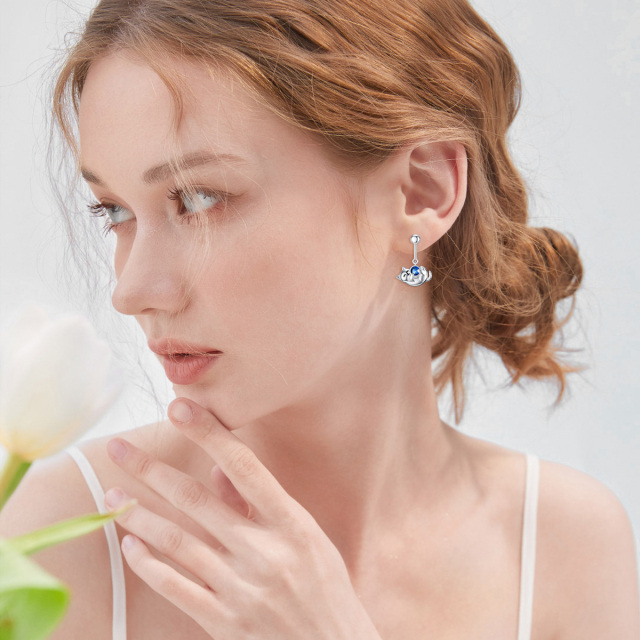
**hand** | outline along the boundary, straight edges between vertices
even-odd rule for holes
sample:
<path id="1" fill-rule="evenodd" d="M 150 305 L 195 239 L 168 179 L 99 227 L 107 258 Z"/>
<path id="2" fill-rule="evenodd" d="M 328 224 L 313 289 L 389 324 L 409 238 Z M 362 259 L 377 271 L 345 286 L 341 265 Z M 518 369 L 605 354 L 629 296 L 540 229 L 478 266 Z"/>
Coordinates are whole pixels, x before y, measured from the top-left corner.
<path id="1" fill-rule="evenodd" d="M 112 458 L 123 470 L 145 484 L 194 521 L 221 543 L 222 547 L 214 549 L 176 524 L 137 504 L 115 520 L 138 537 L 130 548 L 125 547 L 126 535 L 122 548 L 127 562 L 133 571 L 152 588 L 192 618 L 215 640 L 276 640 L 381 640 L 379 635 L 354 591 L 346 566 L 339 552 L 308 511 L 287 493 L 249 447 L 227 429 L 215 416 L 193 401 L 179 397 L 169 406 L 169 418 L 182 433 L 205 450 L 249 507 L 249 518 L 237 508 L 237 499 L 223 500 L 193 478 L 158 460 L 126 441 L 116 439 L 127 447 L 122 459 Z M 145 542 L 202 581 L 206 588 L 187 578 L 152 554 Z M 178 405 L 190 407 L 194 415 L 184 423 L 176 419 Z"/>

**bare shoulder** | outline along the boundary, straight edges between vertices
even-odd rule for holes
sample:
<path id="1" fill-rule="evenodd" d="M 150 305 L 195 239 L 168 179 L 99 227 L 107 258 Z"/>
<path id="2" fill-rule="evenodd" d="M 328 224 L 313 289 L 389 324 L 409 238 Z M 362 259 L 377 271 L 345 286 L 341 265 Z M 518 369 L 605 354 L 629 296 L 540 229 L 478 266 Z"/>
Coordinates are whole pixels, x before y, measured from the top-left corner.
<path id="1" fill-rule="evenodd" d="M 633 543 L 633 532 L 628 514 L 624 506 L 614 492 L 602 482 L 579 470 L 563 464 L 541 459 L 540 466 L 538 524 L 538 533 L 541 539 L 547 542 L 550 546 L 549 550 L 556 549 L 559 554 L 551 559 L 555 562 L 563 562 L 589 565 L 594 566 L 593 558 L 586 558 L 580 554 L 586 552 L 604 551 L 603 547 L 613 544 Z M 570 543 L 572 549 L 569 554 L 566 545 Z"/>
<path id="2" fill-rule="evenodd" d="M 600 640 L 605 637 L 620 640 L 637 640 L 640 636 L 640 602 L 635 540 L 630 518 L 620 499 L 605 483 L 573 467 L 540 458 L 539 472 L 532 639 L 575 640 Z M 501 513 L 506 521 L 515 513 L 521 523 L 525 465 L 525 454 L 482 439 L 465 435 L 462 442 L 473 451 L 475 461 L 489 480 L 486 484 L 507 507 Z"/>
<path id="3" fill-rule="evenodd" d="M 71 599 L 67 613 L 51 638 L 70 640 L 86 638 L 86 629 L 91 626 L 94 640 L 111 639 L 112 591 L 108 545 L 103 528 L 33 554 L 33 560 L 68 586 L 71 592 Z M 9 538 L 27 533 L 60 521 L 98 511 L 95 500 L 78 465 L 68 452 L 63 451 L 51 457 L 34 462 L 11 497 L 0 512 L 0 537 Z M 118 482 L 113 474 L 122 473 L 116 465 L 106 466 L 105 445 L 110 436 L 81 442 L 77 446 L 85 455 L 98 475 L 100 482 Z M 128 440 L 135 429 L 125 433 Z"/>
<path id="4" fill-rule="evenodd" d="M 56 521 L 96 511 L 96 504 L 86 480 L 74 458 L 66 451 L 62 451 L 50 457 L 35 461 L 30 467 L 15 491 L 0 513 L 0 536 L 7 537 L 17 536 Z M 76 445 L 89 461 L 94 470 L 102 469 L 106 453 L 105 446 L 110 436 L 84 441 Z M 74 541 L 95 539 L 99 537 L 99 530 Z M 51 549 L 64 548 L 67 542 Z M 43 550 L 42 557 L 46 556 L 48 550 Z M 112 469 L 117 469 L 116 465 L 112 465 Z"/>
<path id="5" fill-rule="evenodd" d="M 617 496 L 604 483 L 585 473 L 563 464 L 541 459 L 538 504 L 536 581 L 545 584 L 547 596 L 554 601 L 559 628 L 557 640 L 587 640 L 606 637 L 614 637 L 620 640 L 635 640 L 640 634 L 640 599 L 638 593 L 638 576 L 634 535 L 627 511 Z"/>

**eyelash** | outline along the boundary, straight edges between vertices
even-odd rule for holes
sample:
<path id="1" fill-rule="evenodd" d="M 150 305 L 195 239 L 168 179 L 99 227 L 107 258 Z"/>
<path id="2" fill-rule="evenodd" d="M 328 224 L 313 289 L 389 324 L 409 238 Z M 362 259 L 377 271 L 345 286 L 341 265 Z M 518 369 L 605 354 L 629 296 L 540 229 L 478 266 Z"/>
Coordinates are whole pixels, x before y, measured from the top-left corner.
<path id="1" fill-rule="evenodd" d="M 192 193 L 201 193 L 208 196 L 219 198 L 222 203 L 227 199 L 228 194 L 213 191 L 203 188 L 196 188 L 190 193 L 178 188 L 169 189 L 168 199 L 181 201 Z M 87 208 L 94 217 L 105 217 L 109 209 L 120 206 L 109 203 L 101 202 L 87 204 Z M 114 223 L 107 219 L 103 227 L 103 234 L 105 237 L 115 228 L 124 223 Z M 202 211 L 195 213 L 190 212 L 184 216 L 185 221 L 188 225 L 192 222 L 191 218 Z M 213 208 L 218 205 L 214 205 L 206 209 L 201 210 L 206 211 Z M 183 216 L 183 211 L 181 210 L 178 215 Z"/>

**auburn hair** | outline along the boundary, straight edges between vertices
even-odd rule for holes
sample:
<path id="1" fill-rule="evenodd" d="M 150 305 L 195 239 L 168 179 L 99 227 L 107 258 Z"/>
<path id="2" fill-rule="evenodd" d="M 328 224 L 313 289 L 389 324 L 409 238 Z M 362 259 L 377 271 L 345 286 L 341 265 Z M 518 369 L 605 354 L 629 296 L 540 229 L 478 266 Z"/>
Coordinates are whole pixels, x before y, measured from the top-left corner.
<path id="1" fill-rule="evenodd" d="M 475 343 L 500 355 L 514 385 L 522 377 L 555 379 L 559 384 L 558 404 L 566 389 L 566 373 L 583 370 L 560 360 L 553 338 L 574 312 L 575 295 L 584 274 L 577 248 L 561 233 L 550 228 L 528 226 L 528 190 L 509 153 L 506 134 L 520 107 L 521 78 L 505 43 L 466 0 L 192 0 L 100 0 L 58 70 L 53 93 L 53 116 L 77 158 L 73 127 L 87 73 L 94 59 L 121 49 L 141 57 L 164 80 L 175 101 L 175 126 L 181 121 L 183 86 L 171 67 L 172 57 L 224 69 L 257 92 L 269 107 L 292 124 L 321 136 L 338 164 L 351 171 L 367 173 L 401 146 L 426 139 L 458 141 L 464 145 L 468 160 L 468 191 L 463 209 L 448 233 L 430 247 L 424 264 L 436 274 L 430 292 L 432 320 L 432 359 L 442 358 L 433 375 L 437 394 L 451 382 L 456 424 L 461 421 L 465 404 L 464 367 Z M 571 307 L 563 319 L 557 316 L 558 302 L 571 297 Z"/>

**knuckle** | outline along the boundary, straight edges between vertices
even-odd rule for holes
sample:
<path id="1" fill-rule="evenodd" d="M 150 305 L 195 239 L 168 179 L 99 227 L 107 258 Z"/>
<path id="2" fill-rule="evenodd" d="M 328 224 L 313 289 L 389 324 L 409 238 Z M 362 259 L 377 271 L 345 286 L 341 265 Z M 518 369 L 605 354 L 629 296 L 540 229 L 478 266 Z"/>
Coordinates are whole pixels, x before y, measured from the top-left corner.
<path id="1" fill-rule="evenodd" d="M 310 520 L 311 517 L 306 510 L 301 510 L 295 509 L 285 514 L 281 515 L 279 524 L 287 537 L 294 543 L 308 543 L 314 539 L 315 535 L 315 530 L 318 526 L 314 519 L 313 524 Z"/>
<path id="2" fill-rule="evenodd" d="M 283 587 L 286 591 L 295 586 L 296 580 L 300 574 L 300 570 L 303 569 L 302 562 L 303 557 L 296 548 L 289 545 L 283 545 L 271 550 L 266 559 L 267 566 L 263 567 L 270 584 L 271 584 L 279 590 Z"/>
<path id="3" fill-rule="evenodd" d="M 294 552 L 294 550 L 291 546 L 282 544 L 271 550 L 271 552 L 274 563 L 278 570 L 276 575 L 284 576 L 286 572 L 284 570 L 288 569 L 294 565 L 297 556 Z"/>
<path id="4" fill-rule="evenodd" d="M 158 587 L 160 592 L 169 600 L 175 600 L 180 596 L 182 588 L 180 584 L 175 576 L 167 573 L 158 578 Z"/>
<path id="5" fill-rule="evenodd" d="M 137 476 L 141 478 L 146 478 L 150 476 L 151 470 L 153 466 L 153 460 L 145 455 L 141 455 L 135 463 L 134 471 Z"/>
<path id="6" fill-rule="evenodd" d="M 295 545 L 291 544 L 290 539 L 278 535 L 265 538 L 262 543 L 261 550 L 261 554 L 260 571 L 272 579 L 276 579 L 287 576 L 295 567 L 300 561 L 303 556 Z"/>
<path id="7" fill-rule="evenodd" d="M 251 638 L 255 630 L 255 624 L 252 620 L 253 616 L 247 616 L 243 607 L 236 607 L 229 615 L 231 624 L 229 626 L 233 629 L 238 631 L 238 637 L 243 638 Z"/>
<path id="8" fill-rule="evenodd" d="M 255 455 L 251 450 L 244 448 L 239 448 L 229 454 L 229 466 L 232 473 L 238 476 L 246 478 L 255 474 L 257 470 L 257 460 Z"/>
<path id="9" fill-rule="evenodd" d="M 307 549 L 315 544 L 316 537 L 315 533 L 298 521 L 292 521 L 287 530 L 289 539 L 292 546 L 298 550 Z"/>
<path id="10" fill-rule="evenodd" d="M 158 550 L 165 555 L 177 552 L 183 542 L 184 537 L 181 529 L 177 526 L 168 526 L 159 531 L 158 544 Z"/>
<path id="11" fill-rule="evenodd" d="M 130 526 L 134 526 L 136 522 L 140 522 L 141 518 L 141 513 L 143 509 L 137 504 L 130 508 L 126 511 L 121 514 L 117 519 L 118 522 L 122 522 L 126 523 Z"/>
<path id="12" fill-rule="evenodd" d="M 180 507 L 193 507 L 204 506 L 208 500 L 208 490 L 202 482 L 189 478 L 185 478 L 178 483 L 174 493 L 175 503 Z"/>
<path id="13" fill-rule="evenodd" d="M 212 432 L 212 425 L 210 421 L 206 419 L 199 419 L 196 417 L 191 420 L 190 427 L 191 432 L 198 440 L 202 441 L 207 440 L 211 436 Z"/>

